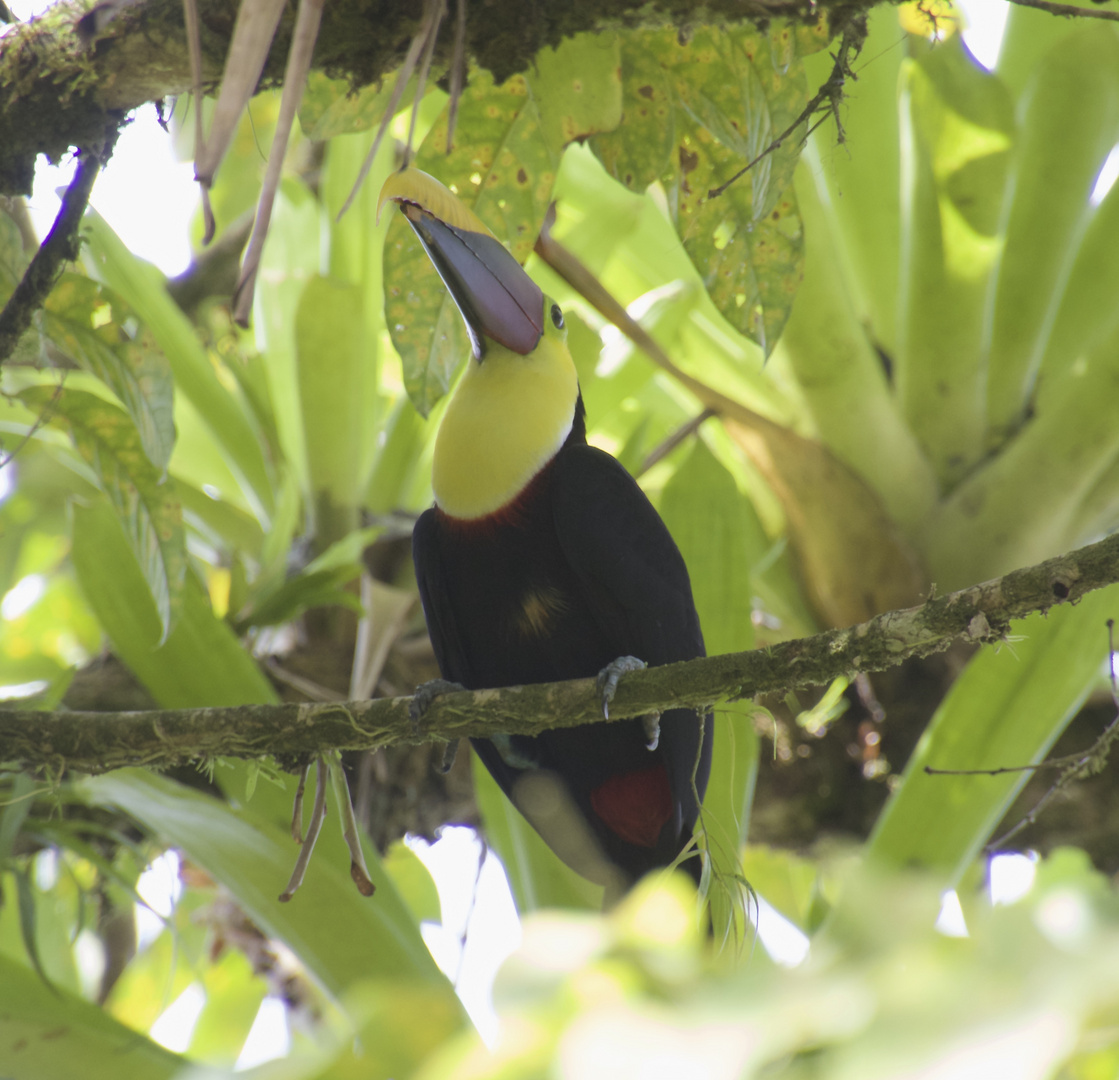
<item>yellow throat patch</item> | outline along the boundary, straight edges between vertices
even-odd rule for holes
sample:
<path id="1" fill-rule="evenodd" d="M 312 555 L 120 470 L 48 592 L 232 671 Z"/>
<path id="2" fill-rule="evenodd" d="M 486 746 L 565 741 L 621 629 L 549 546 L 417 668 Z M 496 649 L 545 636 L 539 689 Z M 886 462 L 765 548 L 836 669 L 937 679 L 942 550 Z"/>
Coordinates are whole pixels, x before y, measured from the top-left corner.
<path id="1" fill-rule="evenodd" d="M 482 362 L 471 358 L 444 416 L 435 442 L 432 480 L 436 504 L 451 517 L 469 520 L 483 517 L 500 509 L 518 495 L 533 477 L 557 453 L 571 431 L 578 394 L 577 375 L 562 333 L 552 331 L 550 325 L 533 352 L 524 357 L 491 341 Z"/>

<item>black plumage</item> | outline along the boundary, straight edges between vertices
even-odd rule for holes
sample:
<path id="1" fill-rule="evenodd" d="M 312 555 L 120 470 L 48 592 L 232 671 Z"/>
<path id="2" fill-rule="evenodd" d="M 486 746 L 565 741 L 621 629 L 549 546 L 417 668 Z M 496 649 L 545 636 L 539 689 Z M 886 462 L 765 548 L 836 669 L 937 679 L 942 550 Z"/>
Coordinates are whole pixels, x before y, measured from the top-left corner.
<path id="1" fill-rule="evenodd" d="M 469 521 L 452 519 L 435 506 L 421 515 L 414 532 L 413 549 L 420 594 L 442 676 L 474 689 L 593 676 L 618 657 L 632 655 L 654 665 L 705 655 L 685 562 L 660 518 L 636 482 L 613 457 L 586 444 L 582 400 L 578 399 L 572 431 L 560 450 L 509 504 L 489 516 Z M 561 857 L 590 879 L 625 886 L 647 871 L 670 864 L 691 838 L 710 768 L 712 728 L 690 710 L 670 710 L 660 718 L 659 743 L 652 751 L 641 719 L 553 730 L 534 738 L 514 736 L 498 741 L 474 740 L 475 748 L 492 775 Z M 561 786 L 540 798 L 540 778 L 558 779 Z M 561 792 L 568 811 L 547 821 Z M 684 864 L 698 878 L 699 859 Z"/>

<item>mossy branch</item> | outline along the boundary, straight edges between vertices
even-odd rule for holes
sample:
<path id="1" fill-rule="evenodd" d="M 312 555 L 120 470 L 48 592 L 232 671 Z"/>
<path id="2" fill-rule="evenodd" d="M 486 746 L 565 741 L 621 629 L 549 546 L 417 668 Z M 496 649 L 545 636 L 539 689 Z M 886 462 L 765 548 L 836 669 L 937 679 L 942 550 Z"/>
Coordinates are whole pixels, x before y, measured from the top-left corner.
<path id="1" fill-rule="evenodd" d="M 105 0 L 91 7 L 89 0 L 62 0 L 41 17 L 10 28 L 0 40 L 0 194 L 29 194 L 36 153 L 56 158 L 103 135 L 106 126 L 122 125 L 131 109 L 185 92 L 193 86 L 181 0 Z M 467 7 L 466 52 L 499 81 L 528 68 L 537 50 L 577 33 L 634 25 L 691 25 L 699 21 L 750 20 L 762 24 L 775 17 L 815 20 L 821 7 L 834 8 L 838 32 L 878 0 L 708 0 L 699 7 L 672 0 L 580 0 L 563 4 L 527 3 L 523 0 L 492 0 Z M 423 6 L 415 0 L 334 0 L 325 7 L 312 67 L 361 88 L 397 69 L 419 24 Z M 239 5 L 228 0 L 198 0 L 202 72 L 207 91 L 219 80 Z M 295 19 L 295 5 L 288 5 L 266 63 L 261 83 L 272 86 L 281 84 Z M 454 20 L 445 21 L 434 52 L 434 71 L 447 70 L 453 52 Z"/>
<path id="2" fill-rule="evenodd" d="M 391 745 L 504 733 L 536 734 L 546 729 L 603 721 L 593 678 L 565 682 L 450 694 L 438 698 L 418 725 L 409 718 L 409 697 L 334 704 L 249 705 L 225 708 L 114 713 L 0 711 L 0 761 L 22 768 L 97 773 L 128 766 L 164 768 L 218 756 L 306 758 L 334 749 L 371 749 Z M 907 659 L 944 650 L 955 641 L 996 642 L 1006 635 L 1013 620 L 1061 603 L 1074 603 L 1087 593 L 1119 580 L 1119 534 L 1071 553 L 908 609 L 888 612 L 859 625 L 753 651 L 698 659 L 623 676 L 611 708 L 611 720 L 682 706 L 703 708 L 804 685 L 824 684 L 839 676 L 887 669 Z"/>

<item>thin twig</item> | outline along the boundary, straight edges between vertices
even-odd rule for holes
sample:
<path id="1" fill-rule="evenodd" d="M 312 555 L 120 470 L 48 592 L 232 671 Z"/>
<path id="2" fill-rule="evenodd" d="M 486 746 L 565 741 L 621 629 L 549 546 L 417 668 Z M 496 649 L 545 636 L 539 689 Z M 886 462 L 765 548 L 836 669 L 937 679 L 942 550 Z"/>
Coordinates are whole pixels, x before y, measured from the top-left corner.
<path id="1" fill-rule="evenodd" d="M 1056 796 L 1075 782 L 1100 773 L 1104 768 L 1113 745 L 1119 737 L 1119 686 L 1117 682 L 1115 665 L 1114 621 L 1110 618 L 1107 622 L 1109 645 L 1108 660 L 1112 700 L 1117 714 L 1088 749 L 1083 752 L 1049 760 L 1034 767 L 1063 767 L 1061 774 L 1031 810 L 1012 828 L 988 844 L 987 850 L 992 853 L 1004 848 L 1008 842 L 1037 820 Z"/>
<path id="2" fill-rule="evenodd" d="M 190 99 L 195 111 L 194 125 L 195 131 L 194 153 L 196 158 L 205 156 L 205 140 L 202 101 L 202 89 L 203 73 L 200 34 L 200 26 L 197 4 L 198 0 L 183 0 L 185 25 L 188 47 L 192 87 Z M 203 246 L 209 245 L 214 235 L 216 225 L 209 196 L 209 184 L 199 183 L 204 221 Z"/>
<path id="3" fill-rule="evenodd" d="M 407 84 L 419 60 L 425 45 L 436 6 L 429 0 L 425 5 L 424 20 L 413 38 L 396 78 L 391 95 L 372 145 L 364 161 L 350 193 L 337 216 L 337 221 L 341 219 L 351 206 L 372 166 L 390 122 L 395 114 Z"/>
<path id="4" fill-rule="evenodd" d="M 77 258 L 80 250 L 79 230 L 95 180 L 102 166 L 111 154 L 117 135 L 114 129 L 99 147 L 84 147 L 80 150 L 77 169 L 63 197 L 60 209 L 53 225 L 0 314 L 0 365 L 8 359 L 22 336 L 30 326 L 33 315 L 40 308 L 53 287 L 64 264 Z"/>
<path id="5" fill-rule="evenodd" d="M 413 148 L 413 143 L 419 108 L 424 93 L 440 25 L 446 14 L 445 0 L 432 0 L 434 8 L 420 63 L 410 120 L 408 135 L 401 166 L 406 168 L 409 164 Z"/>
<path id="6" fill-rule="evenodd" d="M 311 817 L 308 826 L 307 835 L 302 844 L 301 849 L 287 886 L 278 898 L 281 903 L 290 901 L 302 883 L 326 815 L 326 790 L 328 780 L 326 766 L 320 756 L 316 764 L 316 792 Z"/>
<path id="7" fill-rule="evenodd" d="M 717 415 L 715 411 L 709 408 L 704 408 L 701 412 L 674 431 L 648 454 L 635 473 L 638 478 L 662 460 L 678 446 L 697 431 L 705 421 Z"/>
<path id="8" fill-rule="evenodd" d="M 450 80 L 446 153 L 451 154 L 453 147 L 453 138 L 457 122 L 457 115 L 465 79 L 466 0 L 457 0 L 457 9 L 456 26 Z"/>
<path id="9" fill-rule="evenodd" d="M 7 466 L 33 437 L 38 430 L 48 419 L 59 397 L 64 386 L 67 372 L 63 370 L 61 378 L 52 396 L 24 435 L 13 449 L 0 460 L 0 470 Z"/>
<path id="10" fill-rule="evenodd" d="M 793 122 L 757 155 L 725 183 L 708 191 L 709 200 L 718 197 L 768 155 L 779 149 L 790 136 L 819 110 L 826 100 L 828 104 L 827 111 L 818 123 L 805 132 L 805 139 L 830 114 L 835 117 L 839 136 L 839 143 L 843 142 L 843 130 L 838 111 L 838 106 L 847 78 L 856 78 L 850 66 L 852 48 L 857 54 L 862 43 L 848 32 L 842 38 L 838 52 L 834 56 L 833 68 L 827 79 Z"/>
<path id="11" fill-rule="evenodd" d="M 233 300 L 233 320 L 242 326 L 247 326 L 252 305 L 256 276 L 269 228 L 272 209 L 279 183 L 291 129 L 301 101 L 320 24 L 325 0 L 301 0 L 285 73 L 284 89 L 252 234 L 243 258 L 241 275 L 235 290 Z"/>
<path id="12" fill-rule="evenodd" d="M 302 844 L 304 840 L 302 824 L 303 807 L 306 783 L 310 768 L 310 762 L 303 765 L 298 775 L 298 781 L 293 803 L 291 826 L 291 835 L 297 844 Z"/>
<path id="13" fill-rule="evenodd" d="M 366 897 L 372 896 L 376 889 L 370 877 L 361 844 L 360 833 L 355 816 L 348 785 L 339 751 L 333 751 L 325 757 L 337 804 L 343 836 L 351 856 L 350 875 L 360 894 Z"/>
<path id="14" fill-rule="evenodd" d="M 1040 10 L 1056 16 L 1080 18 L 1090 18 L 1111 21 L 1119 21 L 1119 12 L 1084 8 L 1077 5 L 1051 2 L 1051 0 L 1011 0 L 1011 3 L 1024 7 Z"/>

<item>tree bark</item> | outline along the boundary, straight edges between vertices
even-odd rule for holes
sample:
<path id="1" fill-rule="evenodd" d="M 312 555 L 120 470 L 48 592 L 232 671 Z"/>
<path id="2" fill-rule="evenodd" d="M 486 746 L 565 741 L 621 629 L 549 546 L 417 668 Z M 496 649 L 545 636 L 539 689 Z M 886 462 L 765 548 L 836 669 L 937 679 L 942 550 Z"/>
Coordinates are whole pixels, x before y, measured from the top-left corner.
<path id="1" fill-rule="evenodd" d="M 509 733 L 532 735 L 553 728 L 603 721 L 599 695 L 593 678 L 565 682 L 450 693 L 437 698 L 420 721 L 409 717 L 410 698 L 319 704 L 244 705 L 239 707 L 117 713 L 0 711 L 0 760 L 59 775 L 63 770 L 97 773 L 128 766 L 164 768 L 216 756 L 304 759 L 331 749 L 355 750 Z M 1064 603 L 1073 603 L 1089 592 L 1119 580 L 1119 538 L 1118 534 L 1077 551 L 908 609 L 888 612 L 860 625 L 787 642 L 761 650 L 704 658 L 649 669 L 623 677 L 610 708 L 612 721 L 679 707 L 706 709 L 715 704 L 895 667 L 906 659 L 942 652 L 956 641 L 978 643 L 1000 641 L 1014 619 Z"/>
<path id="2" fill-rule="evenodd" d="M 181 0 L 104 0 L 92 10 L 79 0 L 63 0 L 43 16 L 10 28 L 0 41 L 0 194 L 29 194 L 38 152 L 56 160 L 72 148 L 104 139 L 106 129 L 123 126 L 130 111 L 146 103 L 181 94 L 192 86 Z M 711 0 L 699 5 L 683 0 L 590 0 L 554 4 L 543 0 L 489 0 L 467 6 L 466 45 L 468 54 L 499 81 L 528 67 L 538 49 L 580 32 L 635 25 L 692 25 L 707 21 L 753 21 L 762 25 L 775 16 L 815 21 L 821 8 L 828 10 L 834 33 L 858 25 L 875 0 Z M 326 6 L 312 66 L 359 89 L 398 68 L 420 23 L 424 6 L 417 0 L 334 0 Z M 203 77 L 209 90 L 219 80 L 238 8 L 228 0 L 198 0 Z M 261 85 L 277 85 L 281 81 L 294 23 L 295 5 L 288 5 L 265 67 Z M 454 18 L 444 20 L 434 56 L 435 71 L 445 71 L 452 55 Z"/>

